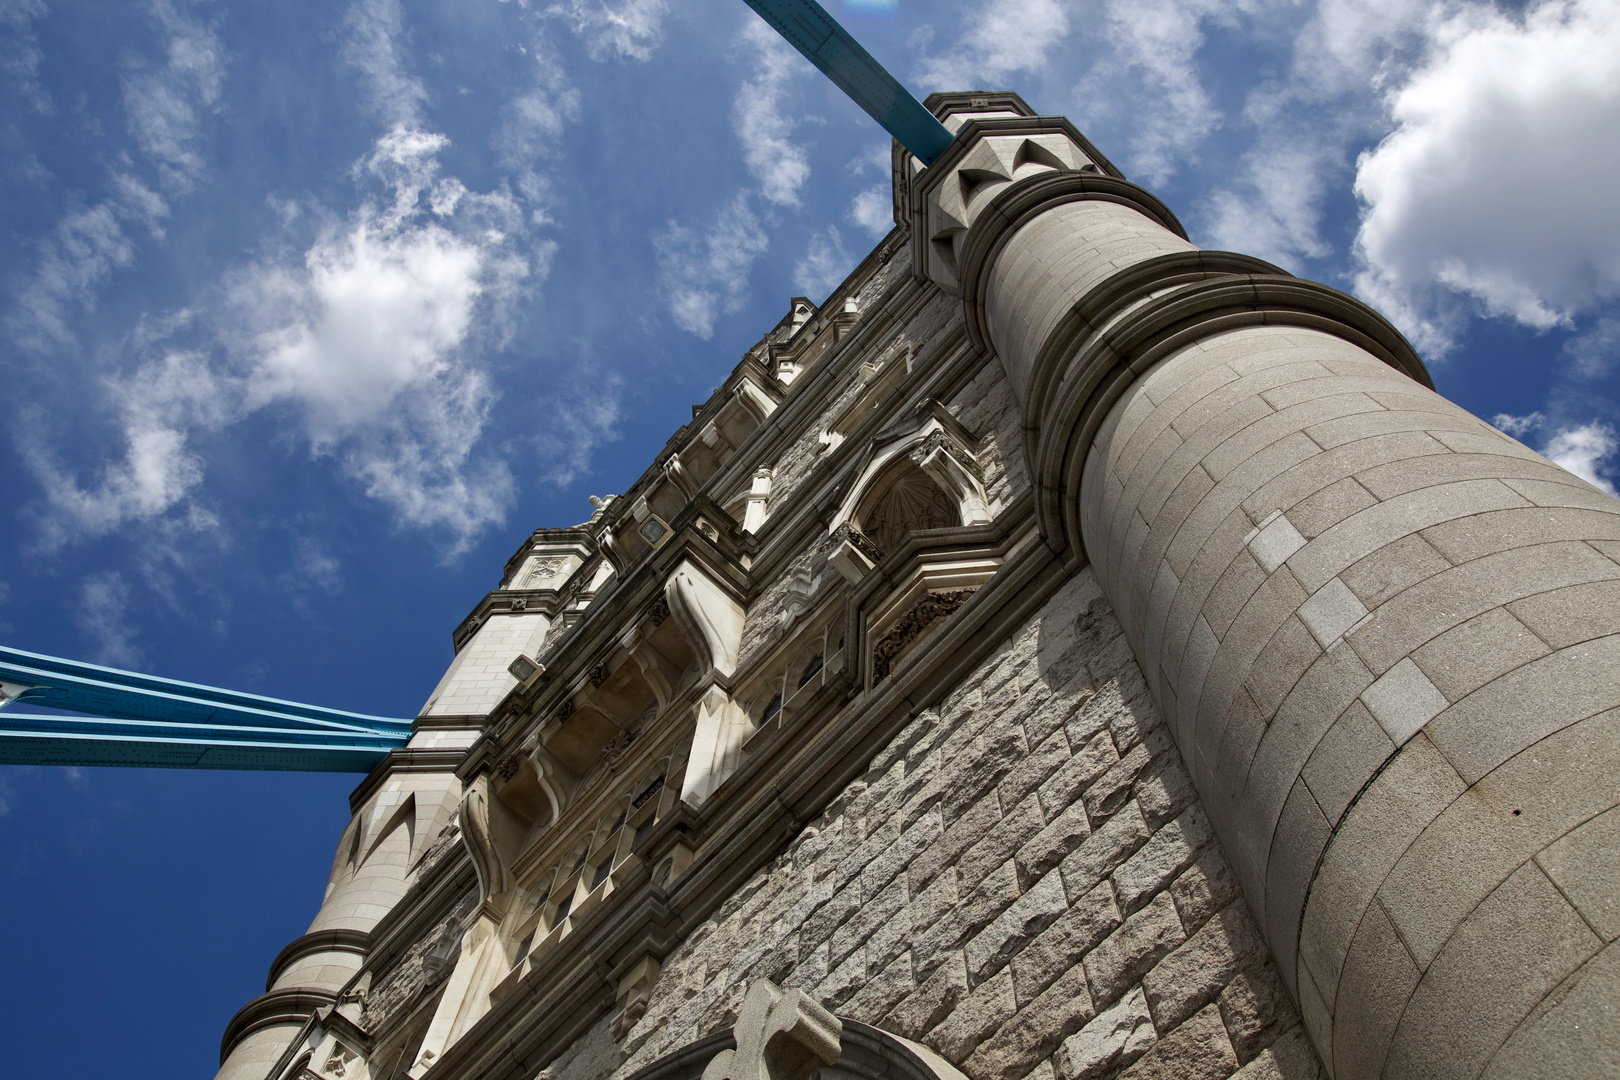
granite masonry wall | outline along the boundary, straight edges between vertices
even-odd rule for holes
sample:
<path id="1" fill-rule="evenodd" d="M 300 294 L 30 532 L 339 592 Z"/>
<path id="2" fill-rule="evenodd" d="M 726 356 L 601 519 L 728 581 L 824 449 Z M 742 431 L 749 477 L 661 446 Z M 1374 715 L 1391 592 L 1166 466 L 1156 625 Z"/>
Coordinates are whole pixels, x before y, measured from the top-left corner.
<path id="1" fill-rule="evenodd" d="M 732 1024 L 749 981 L 762 977 L 805 990 L 834 1012 L 925 1043 L 977 1080 L 1105 1080 L 1112 1077 L 1318 1077 L 1318 1066 L 1112 611 L 1085 569 L 934 709 L 921 712 L 832 806 L 667 959 L 647 1012 L 616 1050 L 604 1029 L 584 1038 L 541 1074 L 549 1080 L 622 1077 L 662 1055 Z"/>

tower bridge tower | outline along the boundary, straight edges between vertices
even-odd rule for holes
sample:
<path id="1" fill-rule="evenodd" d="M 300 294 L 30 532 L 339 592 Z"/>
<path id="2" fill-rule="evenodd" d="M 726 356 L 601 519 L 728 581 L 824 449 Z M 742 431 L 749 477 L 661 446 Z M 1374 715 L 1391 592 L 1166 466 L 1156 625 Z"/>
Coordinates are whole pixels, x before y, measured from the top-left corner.
<path id="1" fill-rule="evenodd" d="M 1197 249 L 1166 205 L 1126 179 L 1075 127 L 1004 92 L 929 97 L 953 140 L 927 164 L 895 145 L 895 228 L 821 307 L 801 297 L 632 486 L 577 527 L 536 531 L 455 635 L 457 656 L 418 718 L 408 747 L 392 752 L 355 791 L 324 904 L 224 1034 L 221 1078 L 741 1079 L 742 1075 L 1070 1080 L 1121 1077 L 1596 1077 L 1620 1073 L 1614 1012 L 1620 989 L 1620 504 L 1437 395 L 1421 360 L 1384 318 L 1355 299 L 1244 255 Z"/>

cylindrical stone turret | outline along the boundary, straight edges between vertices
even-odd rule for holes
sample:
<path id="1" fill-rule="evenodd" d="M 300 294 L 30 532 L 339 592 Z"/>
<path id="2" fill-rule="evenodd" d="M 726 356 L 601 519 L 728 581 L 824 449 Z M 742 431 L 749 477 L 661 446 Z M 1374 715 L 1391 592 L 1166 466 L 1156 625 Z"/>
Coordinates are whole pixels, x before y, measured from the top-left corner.
<path id="1" fill-rule="evenodd" d="M 1354 299 L 1242 256 L 1195 250 L 1163 204 L 1125 181 L 1063 120 L 1035 118 L 980 120 L 911 186 L 917 269 L 963 295 L 971 335 L 999 355 L 1024 403 L 1043 533 L 1078 568 L 1087 557 L 1116 610 L 1325 1064 L 1336 1078 L 1590 1076 L 1594 1041 L 1612 1039 L 1620 985 L 1620 571 L 1620 503 L 1433 393 L 1422 363 L 1388 322 Z"/>

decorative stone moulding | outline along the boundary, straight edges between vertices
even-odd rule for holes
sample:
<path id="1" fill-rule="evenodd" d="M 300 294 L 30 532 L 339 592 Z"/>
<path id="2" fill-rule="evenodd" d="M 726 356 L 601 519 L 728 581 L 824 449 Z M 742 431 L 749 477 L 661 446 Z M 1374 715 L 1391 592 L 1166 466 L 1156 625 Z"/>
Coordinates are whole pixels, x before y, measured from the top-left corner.
<path id="1" fill-rule="evenodd" d="M 863 579 L 881 558 L 882 548 L 867 528 L 873 501 L 900 479 L 897 473 L 914 467 L 954 504 L 956 526 L 983 525 L 993 520 L 977 454 L 979 441 L 936 401 L 922 402 L 910 419 L 875 438 L 857 467 L 849 490 L 837 506 L 829 525 L 829 535 L 836 541 L 828 561 L 854 585 Z"/>
<path id="2" fill-rule="evenodd" d="M 954 144 L 931 166 L 914 177 L 910 200 L 914 273 L 936 283 L 951 294 L 965 294 L 967 243 L 978 222 L 1014 185 L 1025 186 L 1036 180 L 1112 180 L 1124 190 L 1135 191 L 1077 129 L 1060 117 L 1015 116 L 1004 113 L 966 118 Z"/>

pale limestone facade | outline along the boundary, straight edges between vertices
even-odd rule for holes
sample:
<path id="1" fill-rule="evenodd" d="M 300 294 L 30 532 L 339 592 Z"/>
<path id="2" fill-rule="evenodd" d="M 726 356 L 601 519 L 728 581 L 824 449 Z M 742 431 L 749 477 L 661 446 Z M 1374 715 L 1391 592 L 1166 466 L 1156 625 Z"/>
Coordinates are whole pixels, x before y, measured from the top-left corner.
<path id="1" fill-rule="evenodd" d="M 1126 180 L 1065 120 L 1035 116 L 1012 94 L 931 97 L 958 140 L 927 170 L 896 150 L 896 229 L 820 307 L 800 297 L 638 481 L 578 527 L 536 531 L 454 636 L 458 655 L 422 711 L 415 737 L 357 788 L 323 907 L 225 1032 L 221 1078 L 617 1080 L 1104 1080 L 1128 1078 L 1597 1077 L 1620 1071 L 1620 504 L 1440 398 L 1404 338 L 1358 301 L 1245 256 L 1196 250 L 1166 207 Z"/>

